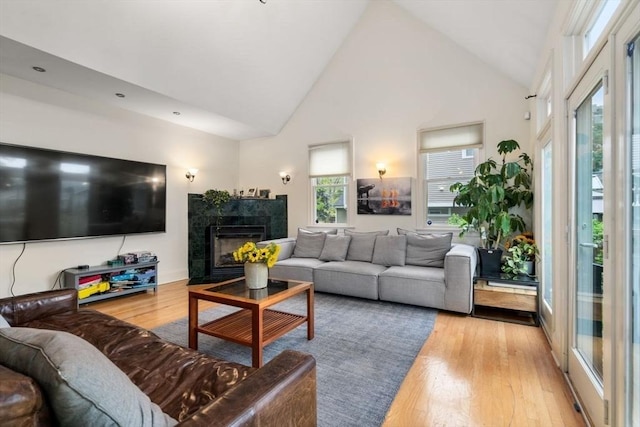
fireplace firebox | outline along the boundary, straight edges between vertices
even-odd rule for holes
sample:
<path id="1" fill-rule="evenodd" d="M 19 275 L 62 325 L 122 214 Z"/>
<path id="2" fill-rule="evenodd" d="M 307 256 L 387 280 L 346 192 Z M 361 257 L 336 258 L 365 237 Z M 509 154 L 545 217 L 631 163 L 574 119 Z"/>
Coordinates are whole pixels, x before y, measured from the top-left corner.
<path id="1" fill-rule="evenodd" d="M 206 272 L 209 277 L 237 277 L 243 275 L 243 264 L 235 261 L 233 256 L 233 252 L 246 242 L 258 242 L 266 239 L 266 227 L 263 225 L 233 225 L 231 226 L 211 226 L 207 228 L 206 245 Z"/>

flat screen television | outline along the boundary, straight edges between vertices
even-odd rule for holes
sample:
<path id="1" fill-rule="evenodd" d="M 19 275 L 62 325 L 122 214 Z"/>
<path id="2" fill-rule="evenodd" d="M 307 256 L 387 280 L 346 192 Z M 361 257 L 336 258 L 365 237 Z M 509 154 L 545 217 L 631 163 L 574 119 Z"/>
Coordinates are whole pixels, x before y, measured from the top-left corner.
<path id="1" fill-rule="evenodd" d="M 0 244 L 59 239 L 66 239 L 141 233 L 164 232 L 166 227 L 166 166 L 148 163 L 0 143 Z"/>

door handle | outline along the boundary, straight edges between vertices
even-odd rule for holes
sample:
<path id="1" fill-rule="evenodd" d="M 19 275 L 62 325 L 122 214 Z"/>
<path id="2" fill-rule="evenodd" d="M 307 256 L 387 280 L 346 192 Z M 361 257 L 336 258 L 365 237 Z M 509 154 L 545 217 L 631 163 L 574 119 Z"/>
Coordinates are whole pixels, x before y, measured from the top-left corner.
<path id="1" fill-rule="evenodd" d="M 600 247 L 597 244 L 589 242 L 590 243 L 581 242 L 580 241 L 579 246 L 584 247 L 592 248 L 596 249 Z"/>

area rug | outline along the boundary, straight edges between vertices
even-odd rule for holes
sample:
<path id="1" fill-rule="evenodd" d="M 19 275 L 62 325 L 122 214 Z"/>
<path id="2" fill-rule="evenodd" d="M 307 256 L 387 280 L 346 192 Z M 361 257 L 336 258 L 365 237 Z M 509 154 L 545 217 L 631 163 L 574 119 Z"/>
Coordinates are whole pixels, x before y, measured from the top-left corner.
<path id="1" fill-rule="evenodd" d="M 317 367 L 318 426 L 380 426 L 403 380 L 419 351 L 432 331 L 438 310 L 398 304 L 317 293 L 315 297 L 315 338 L 308 342 L 306 323 L 264 348 L 264 364 L 285 349 L 293 349 L 308 353 L 316 358 Z M 250 348 L 209 336 L 199 334 L 199 351 L 220 358 L 251 366 L 251 352 Z M 163 338 L 183 346 L 188 344 L 188 319 L 184 318 L 152 330 Z M 306 299 L 303 294 L 276 305 L 272 308 L 295 313 L 306 314 Z M 236 309 L 226 306 L 219 306 L 200 313 L 199 324 L 230 313 Z"/>

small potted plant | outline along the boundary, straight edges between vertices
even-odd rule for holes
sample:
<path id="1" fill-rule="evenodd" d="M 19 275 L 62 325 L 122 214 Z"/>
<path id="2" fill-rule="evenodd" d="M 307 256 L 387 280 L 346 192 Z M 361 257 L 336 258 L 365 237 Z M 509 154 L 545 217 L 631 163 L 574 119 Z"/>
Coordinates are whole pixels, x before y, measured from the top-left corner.
<path id="1" fill-rule="evenodd" d="M 533 276 L 535 271 L 534 269 L 536 257 L 538 256 L 539 251 L 531 233 L 523 233 L 513 238 L 512 241 L 505 244 L 510 256 L 506 258 L 505 262 L 502 266 L 502 271 L 509 274 L 523 274 Z"/>
<path id="2" fill-rule="evenodd" d="M 496 274 L 500 272 L 500 264 L 502 256 L 500 245 L 515 232 L 524 231 L 525 223 L 522 217 L 515 212 L 516 207 L 524 206 L 527 210 L 533 205 L 532 178 L 531 173 L 533 166 L 532 160 L 526 153 L 522 153 L 514 160 L 507 161 L 507 155 L 521 148 L 516 140 L 505 140 L 497 143 L 497 150 L 501 157 L 501 163 L 491 158 L 476 167 L 473 178 L 467 183 L 458 182 L 450 186 L 450 191 L 455 192 L 454 204 L 469 208 L 459 221 L 462 237 L 468 230 L 477 230 L 480 234 L 482 247 L 478 249 L 482 274 Z"/>
<path id="3" fill-rule="evenodd" d="M 216 215 L 215 222 L 216 220 L 216 230 L 218 230 L 220 226 L 220 219 L 222 215 L 222 209 L 226 203 L 228 203 L 231 199 L 231 194 L 226 190 L 211 189 L 206 191 L 203 195 L 203 199 L 206 203 L 210 204 L 214 207 Z"/>

